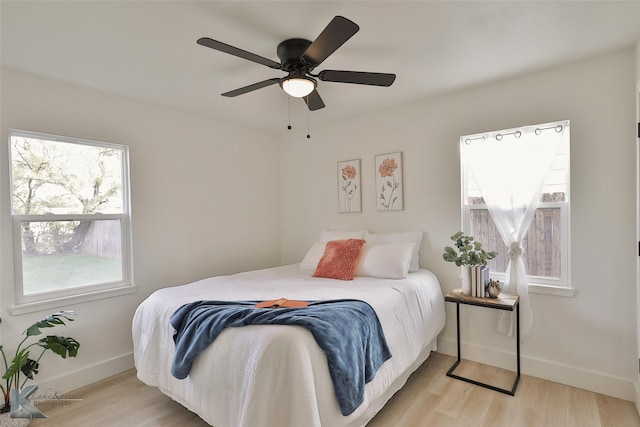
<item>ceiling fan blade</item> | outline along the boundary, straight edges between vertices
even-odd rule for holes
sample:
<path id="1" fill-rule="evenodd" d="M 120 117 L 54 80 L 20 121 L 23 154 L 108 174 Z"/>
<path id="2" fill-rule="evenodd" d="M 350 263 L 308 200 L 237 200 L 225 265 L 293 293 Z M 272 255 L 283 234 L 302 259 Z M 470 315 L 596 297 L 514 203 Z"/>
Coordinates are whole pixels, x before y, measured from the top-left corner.
<path id="1" fill-rule="evenodd" d="M 335 16 L 332 20 L 306 50 L 300 58 L 309 65 L 316 66 L 323 62 L 329 56 L 356 33 L 359 29 L 359 26 L 353 22 L 341 16 Z"/>
<path id="2" fill-rule="evenodd" d="M 307 96 L 303 98 L 308 107 L 310 111 L 314 111 L 325 107 L 325 105 L 316 89 L 314 91 L 312 92 Z"/>
<path id="3" fill-rule="evenodd" d="M 258 89 L 272 85 L 279 82 L 281 78 L 273 78 L 260 82 L 256 83 L 234 90 L 227 92 L 222 94 L 222 96 L 229 97 L 233 97 L 247 93 Z"/>
<path id="4" fill-rule="evenodd" d="M 227 44 L 207 37 L 204 37 L 197 40 L 197 44 L 207 47 L 254 62 L 267 66 L 274 69 L 281 69 L 281 64 L 264 57 L 251 53 Z"/>
<path id="5" fill-rule="evenodd" d="M 379 73 L 350 71 L 328 70 L 324 70 L 319 73 L 318 78 L 322 81 L 348 83 L 381 86 L 387 87 L 392 85 L 396 77 L 396 74 Z"/>

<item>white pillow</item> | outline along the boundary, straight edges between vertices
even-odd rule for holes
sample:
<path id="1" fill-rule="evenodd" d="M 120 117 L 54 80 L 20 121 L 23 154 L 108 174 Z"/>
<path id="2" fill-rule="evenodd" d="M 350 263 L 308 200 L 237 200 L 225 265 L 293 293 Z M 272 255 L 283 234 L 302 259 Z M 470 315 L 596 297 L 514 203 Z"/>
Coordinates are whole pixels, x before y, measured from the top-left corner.
<path id="1" fill-rule="evenodd" d="M 419 270 L 419 254 L 422 238 L 422 232 L 418 231 L 413 232 L 409 232 L 378 234 L 366 232 L 363 238 L 369 243 L 374 244 L 390 243 L 411 242 L 415 244 L 409 268 L 409 272 L 415 272 Z"/>
<path id="2" fill-rule="evenodd" d="M 317 267 L 319 261 L 323 255 L 325 250 L 326 242 L 315 242 L 307 252 L 304 258 L 300 264 L 299 269 L 304 270 L 311 270 L 315 271 Z"/>
<path id="3" fill-rule="evenodd" d="M 411 242 L 376 244 L 371 244 L 367 242 L 362 249 L 360 257 L 355 273 L 356 276 L 363 276 L 393 279 L 405 279 L 407 276 L 415 244 Z"/>
<path id="4" fill-rule="evenodd" d="M 322 230 L 320 237 L 320 241 L 325 243 L 333 240 L 356 239 L 363 239 L 365 234 L 367 233 L 367 230 L 351 231 L 342 231 L 326 230 Z"/>

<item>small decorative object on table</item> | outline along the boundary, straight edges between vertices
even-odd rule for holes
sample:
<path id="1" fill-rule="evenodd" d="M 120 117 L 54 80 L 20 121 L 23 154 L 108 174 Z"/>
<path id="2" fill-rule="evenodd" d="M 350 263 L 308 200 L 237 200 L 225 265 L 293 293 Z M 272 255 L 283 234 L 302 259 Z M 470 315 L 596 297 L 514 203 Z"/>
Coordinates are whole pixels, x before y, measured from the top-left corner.
<path id="1" fill-rule="evenodd" d="M 487 291 L 488 297 L 493 298 L 497 298 L 500 294 L 503 288 L 503 286 L 501 282 L 493 280 L 490 280 L 487 286 Z"/>
<path id="2" fill-rule="evenodd" d="M 465 235 L 461 230 L 450 237 L 455 243 L 456 250 L 449 246 L 445 246 L 443 255 L 443 259 L 448 262 L 453 262 L 458 266 L 463 266 L 463 271 L 462 292 L 468 295 L 480 297 L 484 297 L 489 279 L 489 270 L 487 266 L 487 261 L 496 257 L 498 253 L 494 251 L 488 252 L 482 248 L 482 243 L 474 240 L 472 236 Z"/>

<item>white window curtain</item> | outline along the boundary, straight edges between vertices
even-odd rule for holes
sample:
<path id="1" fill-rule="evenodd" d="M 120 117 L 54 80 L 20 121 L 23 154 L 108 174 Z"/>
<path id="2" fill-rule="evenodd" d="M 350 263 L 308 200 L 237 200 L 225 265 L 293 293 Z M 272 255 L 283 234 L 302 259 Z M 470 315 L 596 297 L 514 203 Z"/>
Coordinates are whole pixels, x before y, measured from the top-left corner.
<path id="1" fill-rule="evenodd" d="M 526 266 L 522 258 L 522 241 L 526 234 L 535 212 L 544 185 L 568 123 L 564 121 L 461 137 L 461 160 L 467 173 L 472 173 L 499 233 L 508 248 L 509 261 L 506 271 L 506 280 L 504 292 L 518 294 L 520 298 L 521 341 L 525 341 L 532 329 L 533 317 L 529 299 Z M 502 313 L 498 323 L 498 332 L 512 337 L 515 330 L 515 313 Z"/>

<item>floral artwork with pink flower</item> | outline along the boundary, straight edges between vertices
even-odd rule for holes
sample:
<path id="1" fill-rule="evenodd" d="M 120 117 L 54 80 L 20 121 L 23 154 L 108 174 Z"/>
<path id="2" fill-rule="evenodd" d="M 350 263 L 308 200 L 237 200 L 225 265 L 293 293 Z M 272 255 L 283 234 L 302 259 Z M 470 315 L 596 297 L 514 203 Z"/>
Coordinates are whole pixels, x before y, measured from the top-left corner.
<path id="1" fill-rule="evenodd" d="M 345 179 L 354 180 L 357 174 L 356 170 L 353 166 L 349 165 L 348 165 L 343 168 L 342 169 L 342 173 L 345 178 Z"/>
<path id="2" fill-rule="evenodd" d="M 340 196 L 339 199 L 339 212 L 361 212 L 360 195 L 360 188 L 359 184 L 360 178 L 359 174 L 360 166 L 360 160 L 353 160 L 352 161 L 340 162 L 338 165 L 338 175 Z"/>
<path id="3" fill-rule="evenodd" d="M 403 205 L 402 194 L 401 153 L 395 153 L 386 155 L 376 156 L 377 175 L 376 180 L 376 185 L 378 189 L 377 206 L 377 210 L 403 210 Z"/>
<path id="4" fill-rule="evenodd" d="M 393 173 L 397 168 L 397 164 L 393 158 L 385 158 L 379 168 L 379 172 L 381 177 L 393 177 Z"/>

